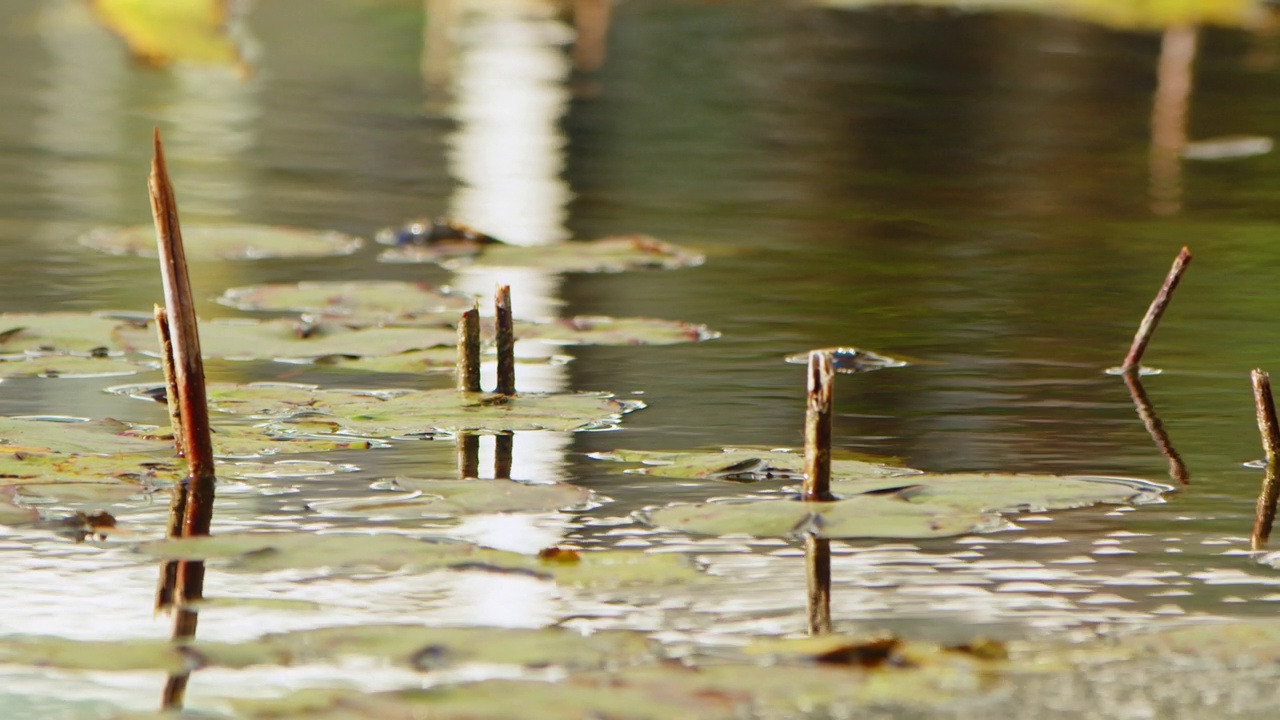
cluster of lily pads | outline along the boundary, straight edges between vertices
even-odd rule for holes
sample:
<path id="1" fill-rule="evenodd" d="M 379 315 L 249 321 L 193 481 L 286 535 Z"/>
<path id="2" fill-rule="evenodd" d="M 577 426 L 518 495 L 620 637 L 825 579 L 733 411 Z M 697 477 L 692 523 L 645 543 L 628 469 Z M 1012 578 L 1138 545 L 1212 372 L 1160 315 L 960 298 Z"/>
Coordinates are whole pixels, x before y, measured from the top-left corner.
<path id="1" fill-rule="evenodd" d="M 944 700 L 959 674 L 969 683 L 1007 665 L 1002 647 L 917 645 L 894 638 L 827 637 L 819 643 L 755 643 L 717 667 L 692 668 L 671 664 L 642 633 L 610 632 L 583 636 L 561 628 L 528 631 L 366 625 L 270 635 L 249 643 L 82 643 L 49 638 L 0 638 L 0 662 L 89 670 L 161 670 L 178 675 L 200 668 L 335 662 L 351 656 L 374 657 L 424 672 L 476 662 L 517 667 L 518 679 L 369 695 L 346 691 L 307 691 L 273 701 L 231 701 L 237 716 L 256 718 L 353 718 L 427 714 L 433 717 L 691 717 L 788 716 L 800 708 Z M 832 468 L 836 502 L 804 503 L 793 500 L 791 485 L 800 480 L 804 459 L 797 451 L 731 448 L 671 453 L 619 450 L 596 457 L 631 464 L 628 472 L 725 484 L 734 496 L 717 501 L 652 507 L 637 518 L 659 528 L 696 534 L 854 538 L 930 538 L 1001 529 L 1011 513 L 1154 501 L 1166 487 L 1137 480 L 1039 475 L 926 473 L 872 458 L 836 458 Z M 580 431 L 612 426 L 642 405 L 597 392 L 502 394 L 409 388 L 343 389 L 280 382 L 207 386 L 218 475 L 224 481 L 287 472 L 278 455 L 381 447 L 405 439 L 535 431 Z M 229 308 L 272 315 L 200 322 L 202 352 L 210 358 L 321 364 L 365 372 L 412 373 L 455 371 L 458 316 L 475 298 L 420 284 L 373 280 L 265 285 L 225 289 L 218 300 Z M 159 562 L 202 561 L 230 572 L 319 571 L 340 576 L 370 571 L 452 570 L 526 574 L 570 588 L 611 589 L 692 583 L 706 578 L 678 554 L 550 548 L 536 556 L 388 533 L 368 535 L 271 532 L 175 538 L 139 544 L 138 552 Z M 0 524 L 41 524 L 40 503 L 85 507 L 167 489 L 184 476 L 168 430 L 114 419 L 0 418 Z M 119 375 L 156 370 L 160 349 L 152 317 L 117 313 L 0 314 L 0 376 L 53 378 Z M 550 267 L 563 272 L 608 272 L 697 265 L 700 255 L 648 237 L 629 236 L 548 248 L 517 248 L 454 224 L 425 221 L 382 233 L 385 262 Z M 315 503 L 317 512 L 366 517 L 447 520 L 474 513 L 546 512 L 591 506 L 592 492 L 570 483 L 533 484 L 504 479 L 385 478 L 378 497 Z M 352 253 L 361 246 L 357 238 L 276 228 L 192 228 L 185 231 L 188 258 L 211 260 Z M 552 322 L 515 324 L 517 338 L 554 344 L 667 344 L 711 339 L 717 334 L 703 325 L 643 318 L 574 317 Z M 154 255 L 150 230 L 125 228 L 89 233 L 85 245 L 120 254 Z M 837 371 L 851 373 L 905 365 L 900 361 L 851 348 L 829 350 Z M 115 392 L 149 401 L 164 398 L 164 384 L 144 383 L 111 388 Z M 849 675 L 840 665 L 896 668 L 894 675 Z M 334 472 L 326 463 L 309 460 L 302 473 Z M 542 682 L 549 666 L 566 675 L 557 686 Z M 81 516 L 85 524 L 108 534 L 112 523 Z"/>

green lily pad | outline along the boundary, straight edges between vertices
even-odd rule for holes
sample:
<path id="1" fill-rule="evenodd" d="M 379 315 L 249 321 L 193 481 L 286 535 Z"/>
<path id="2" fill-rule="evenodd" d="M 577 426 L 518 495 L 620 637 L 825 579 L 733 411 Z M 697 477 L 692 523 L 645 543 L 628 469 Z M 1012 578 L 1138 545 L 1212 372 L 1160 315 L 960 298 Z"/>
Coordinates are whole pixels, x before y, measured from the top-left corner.
<path id="1" fill-rule="evenodd" d="M 221 458 L 242 458 L 289 454 L 369 449 L 373 447 L 386 447 L 388 443 L 362 438 L 310 437 L 306 436 L 270 434 L 259 426 L 218 424 L 211 427 L 214 455 Z M 127 434 L 131 436 L 163 441 L 173 448 L 173 438 L 171 430 L 148 426 L 135 426 Z"/>
<path id="2" fill-rule="evenodd" d="M 136 489 L 173 484 L 186 476 L 186 468 L 183 462 L 173 457 L 172 445 L 167 449 L 168 459 L 162 454 L 149 454 L 128 453 L 112 455 L 81 455 L 25 451 L 0 453 L 0 484 L 25 486 L 29 485 L 92 484 L 120 485 L 126 484 Z M 51 488 L 43 492 L 57 496 L 58 489 Z"/>
<path id="3" fill-rule="evenodd" d="M 311 361 L 317 365 L 331 366 L 337 369 L 362 372 L 414 374 L 433 373 L 455 373 L 458 355 L 455 347 L 439 347 L 380 357 L 355 357 L 344 355 L 337 355 L 315 358 Z M 516 365 L 558 365 L 570 362 L 572 358 L 560 355 L 532 358 L 516 357 Z"/>
<path id="4" fill-rule="evenodd" d="M 116 346 L 114 331 L 122 324 L 122 320 L 95 314 L 67 312 L 49 313 L 0 313 L 0 352 L 11 353 L 47 353 L 53 351 L 79 353 L 88 353 Z"/>
<path id="5" fill-rule="evenodd" d="M 0 417 L 0 455 L 25 452 L 88 453 L 105 454 L 173 451 L 173 445 L 153 438 L 134 437 L 132 425 L 113 419 L 86 420 L 75 418 Z"/>
<path id="6" fill-rule="evenodd" d="M 337 232 L 275 226 L 237 225 L 184 225 L 182 232 L 186 257 L 190 260 L 235 260 L 292 257 L 320 257 L 352 254 L 362 246 L 362 239 Z M 116 255 L 157 256 L 155 229 L 149 225 L 96 229 L 81 237 L 80 244 Z"/>
<path id="7" fill-rule="evenodd" d="M 439 263 L 450 269 L 475 265 L 509 267 L 534 268 L 557 272 L 593 273 L 648 269 L 670 269 L 700 265 L 705 260 L 701 254 L 643 235 L 626 235 L 587 241 L 577 241 L 550 245 L 520 246 L 499 243 L 479 246 L 475 255 L 442 255 L 435 247 L 410 244 L 389 248 L 378 256 L 379 261 L 393 263 Z"/>
<path id="8" fill-rule="evenodd" d="M 155 365 L 145 365 L 103 355 L 73 355 L 61 353 L 33 353 L 16 355 L 0 356 L 0 378 L 85 378 L 129 375 L 155 369 Z"/>
<path id="9" fill-rule="evenodd" d="M 1137 479 L 1079 476 L 1059 476 L 1042 474 L 990 473 L 960 473 L 950 474 L 926 473 L 899 480 L 833 477 L 832 492 L 840 496 L 859 495 L 870 492 L 881 493 L 892 491 L 895 496 L 913 504 L 946 506 L 967 511 L 1011 513 L 1022 512 L 1039 512 L 1086 507 L 1097 504 L 1140 504 L 1160 501 L 1162 493 L 1172 491 L 1172 487 Z"/>
<path id="10" fill-rule="evenodd" d="M 395 488 L 409 492 L 386 497 L 363 498 L 358 500 L 312 503 L 313 508 L 322 513 L 352 513 L 367 517 L 420 517 L 447 518 L 467 514 L 521 512 L 548 512 L 582 505 L 591 499 L 591 491 L 568 483 L 532 484 L 503 479 L 432 479 L 400 477 L 393 480 Z"/>
<path id="11" fill-rule="evenodd" d="M 635 585 L 662 585 L 695 582 L 702 577 L 685 559 L 674 554 L 650 554 L 628 551 L 581 552 L 578 563 L 547 562 L 535 557 L 458 543 L 427 542 L 398 535 L 314 534 L 297 532 L 233 534 L 165 540 L 139 545 L 139 551 L 161 560 L 229 560 L 229 569 L 245 572 L 264 572 L 289 569 L 399 570 L 403 568 L 507 571 L 533 573 L 571 586 L 612 588 Z"/>
<path id="12" fill-rule="evenodd" d="M 74 481 L 64 476 L 60 481 L 51 483 L 28 483 L 11 486 L 16 501 L 25 505 L 33 506 L 52 504 L 97 508 L 107 504 L 123 503 L 148 492 L 148 488 L 131 482 Z M 0 479 L 0 485 L 9 481 L 5 479 Z"/>
<path id="13" fill-rule="evenodd" d="M 789 537 L 809 534 L 832 539 L 870 538 L 922 539 L 946 537 L 992 530 L 1006 526 L 1000 515 L 966 511 L 946 506 L 917 505 L 890 497 L 863 495 L 836 502 L 802 502 L 785 499 L 742 500 L 673 505 L 648 511 L 644 515 L 645 521 L 656 527 L 706 535 L 722 535 L 741 534 L 758 537 Z"/>
<path id="14" fill-rule="evenodd" d="M 166 640 L 98 641 L 86 641 L 52 637 L 18 635 L 0 638 L 0 663 L 52 667 L 69 670 L 118 672 L 123 671 L 156 670 L 173 673 L 191 669 L 198 664 L 181 648 Z"/>
<path id="15" fill-rule="evenodd" d="M 381 327 L 352 328 L 341 324 L 327 322 L 314 324 L 288 319 L 262 321 L 226 318 L 200 322 L 201 353 L 206 357 L 239 360 L 283 359 L 305 359 L 336 355 L 363 356 L 393 355 L 416 349 L 456 345 L 456 331 L 448 328 Z M 144 328 L 131 325 L 120 329 L 115 337 L 128 350 L 159 355 L 158 338 L 153 326 L 149 324 Z"/>
<path id="16" fill-rule="evenodd" d="M 718 337 L 719 333 L 702 325 L 685 322 L 643 318 L 614 318 L 598 316 L 579 316 L 546 323 L 516 323 L 515 332 L 518 340 L 532 340 L 561 345 L 610 345 L 619 346 L 642 345 L 665 345 L 704 341 Z"/>
<path id="17" fill-rule="evenodd" d="M 628 468 L 626 472 L 676 478 L 733 480 L 743 482 L 751 482 L 772 479 L 798 480 L 803 478 L 804 457 L 801 453 L 784 449 L 751 448 L 747 447 L 673 452 L 622 450 L 590 454 L 592 458 L 627 463 L 642 463 L 644 467 Z M 833 476 L 864 478 L 899 477 L 917 475 L 920 471 L 890 465 L 893 459 L 880 458 L 883 462 L 872 462 L 836 452 L 831 463 Z"/>
<path id="18" fill-rule="evenodd" d="M 570 431 L 601 428 L 619 423 L 622 415 L 643 406 L 639 403 L 617 401 L 607 393 L 545 394 L 528 393 L 509 396 L 481 393 L 463 393 L 448 389 L 387 391 L 325 390 L 303 385 L 268 384 L 239 386 L 212 384 L 207 391 L 211 410 L 273 418 L 282 422 L 278 427 L 285 433 L 291 428 L 309 433 L 341 432 L 367 437 L 391 437 L 461 431 L 494 432 L 521 430 Z"/>
<path id="19" fill-rule="evenodd" d="M 310 282 L 248 286 L 229 289 L 218 300 L 223 304 L 244 310 L 304 312 L 334 316 L 355 317 L 375 321 L 395 318 L 400 316 L 447 312 L 456 314 L 473 306 L 474 298 L 434 288 L 425 284 L 393 281 L 359 281 L 355 282 Z"/>

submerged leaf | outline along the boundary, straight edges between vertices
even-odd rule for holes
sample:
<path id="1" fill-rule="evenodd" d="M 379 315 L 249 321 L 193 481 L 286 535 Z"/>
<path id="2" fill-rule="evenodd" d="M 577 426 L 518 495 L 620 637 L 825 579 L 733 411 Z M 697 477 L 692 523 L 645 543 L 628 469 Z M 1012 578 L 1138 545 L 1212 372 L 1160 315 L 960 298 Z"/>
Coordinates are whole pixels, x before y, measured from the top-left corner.
<path id="1" fill-rule="evenodd" d="M 687 505 L 672 505 L 647 512 L 643 518 L 652 526 L 706 535 L 741 534 L 758 537 L 789 537 L 809 534 L 819 537 L 835 539 L 870 538 L 892 538 L 915 539 L 947 537 L 996 529 L 1005 525 L 998 515 L 966 511 L 944 506 L 915 505 L 895 498 L 864 494 L 836 502 L 803 502 L 784 499 L 726 501 Z"/>
<path id="2" fill-rule="evenodd" d="M 520 246 L 499 243 L 481 246 L 474 255 L 441 254 L 436 247 L 410 244 L 390 248 L 382 252 L 378 259 L 383 262 L 402 263 L 436 262 L 451 268 L 470 265 L 537 268 L 549 271 L 593 273 L 648 269 L 671 269 L 702 264 L 704 256 L 645 235 L 626 235 L 587 241 L 577 241 L 550 245 Z"/>
<path id="3" fill-rule="evenodd" d="M 276 226 L 236 225 L 184 225 L 182 231 L 186 258 L 190 260 L 234 260 L 291 257 L 317 257 L 352 254 L 362 245 L 362 239 L 336 232 Z M 118 255 L 157 256 L 155 229 L 150 225 L 109 228 L 95 230 L 82 237 L 79 242 L 89 247 Z"/>

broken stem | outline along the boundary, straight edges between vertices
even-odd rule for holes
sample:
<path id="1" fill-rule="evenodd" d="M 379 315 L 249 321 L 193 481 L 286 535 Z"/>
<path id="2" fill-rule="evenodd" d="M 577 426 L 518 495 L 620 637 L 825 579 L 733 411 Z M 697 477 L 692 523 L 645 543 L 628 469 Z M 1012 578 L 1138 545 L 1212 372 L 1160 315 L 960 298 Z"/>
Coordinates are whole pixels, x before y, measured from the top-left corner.
<path id="1" fill-rule="evenodd" d="M 161 362 L 166 389 L 166 405 L 171 425 L 176 452 L 179 457 L 184 455 L 182 422 L 177 398 L 178 394 L 174 364 L 173 347 L 169 329 L 168 315 L 164 306 L 154 305 L 153 310 L 161 351 Z"/>
<path id="2" fill-rule="evenodd" d="M 831 632 L 832 626 L 830 602 L 831 580 L 831 557 L 830 540 L 810 535 L 805 538 L 806 557 L 808 628 L 810 635 L 825 635 Z"/>
<path id="3" fill-rule="evenodd" d="M 1189 484 L 1190 476 L 1185 464 L 1173 446 L 1145 391 L 1136 370 L 1128 370 L 1122 375 L 1141 420 L 1162 454 L 1168 460 L 1170 477 L 1183 485 Z"/>
<path id="4" fill-rule="evenodd" d="M 1120 368 L 1122 372 L 1138 368 L 1143 355 L 1161 317 L 1170 302 L 1172 295 L 1192 258 L 1189 248 L 1183 247 L 1176 258 L 1160 290 L 1153 300 L 1136 333 L 1130 348 Z"/>
<path id="5" fill-rule="evenodd" d="M 181 428 L 181 443 L 188 466 L 188 475 L 174 492 L 184 496 L 180 537 L 208 535 L 211 523 L 215 489 L 215 463 L 211 439 L 204 374 L 193 299 L 183 246 L 176 199 L 168 175 L 159 128 L 154 132 L 154 154 L 148 179 L 148 187 L 156 231 L 165 300 L 168 331 L 173 351 L 173 383 L 177 393 L 167 400 L 177 404 Z M 167 598 L 180 608 L 190 601 L 200 599 L 203 593 L 204 566 L 202 562 L 180 561 L 175 572 L 174 585 Z M 194 616 L 190 624 L 194 632 Z"/>
<path id="6" fill-rule="evenodd" d="M 1280 480 L 1277 476 L 1277 455 L 1280 450 L 1280 426 L 1278 426 L 1276 409 L 1268 373 L 1255 368 L 1251 373 L 1257 422 L 1265 454 L 1266 472 L 1261 491 L 1257 502 L 1255 520 L 1251 538 L 1251 546 L 1254 551 L 1261 550 L 1267 543 L 1274 522 L 1280 490 Z"/>
<path id="7" fill-rule="evenodd" d="M 481 345 L 479 311 L 474 307 L 462 313 L 457 330 L 457 389 L 462 392 L 480 392 L 480 349 Z"/>
<path id="8" fill-rule="evenodd" d="M 805 471 L 801 499 L 805 501 L 827 501 L 833 499 L 829 489 L 830 480 L 831 444 L 834 386 L 834 371 L 830 354 L 822 351 L 811 351 L 807 371 L 807 409 L 805 423 Z"/>
<path id="9" fill-rule="evenodd" d="M 499 285 L 495 295 L 495 313 L 497 364 L 497 378 L 496 393 L 507 395 L 515 395 L 515 373 L 513 317 L 509 285 Z"/>

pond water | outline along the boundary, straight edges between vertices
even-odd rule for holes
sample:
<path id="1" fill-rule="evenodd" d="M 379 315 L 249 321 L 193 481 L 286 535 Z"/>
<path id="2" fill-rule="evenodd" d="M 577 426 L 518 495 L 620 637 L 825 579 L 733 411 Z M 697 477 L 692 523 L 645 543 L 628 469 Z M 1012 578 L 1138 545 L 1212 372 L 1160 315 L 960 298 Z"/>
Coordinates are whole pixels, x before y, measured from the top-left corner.
<path id="1" fill-rule="evenodd" d="M 150 68 L 76 0 L 7 0 L 0 16 L 0 310 L 147 310 L 162 297 L 154 259 L 100 255 L 76 242 L 91 227 L 150 222 L 145 186 L 152 126 L 162 128 L 184 222 L 286 223 L 365 236 L 415 216 L 447 214 L 510 242 L 531 246 L 638 231 L 706 253 L 704 265 L 670 271 L 582 274 L 377 263 L 374 243 L 345 258 L 192 263 L 202 318 L 242 314 L 212 301 L 227 287 L 302 280 L 415 279 L 489 297 L 496 282 L 512 284 L 517 317 L 648 316 L 704 323 L 722 334 L 710 342 L 662 347 L 559 347 L 574 360 L 521 378 L 521 390 L 607 390 L 648 404 L 610 432 L 516 434 L 513 478 L 577 483 L 598 493 L 598 503 L 573 513 L 470 517 L 459 527 L 302 511 L 329 501 L 370 496 L 379 477 L 452 473 L 454 443 L 404 440 L 387 449 L 324 457 L 352 466 L 332 475 L 256 479 L 222 488 L 214 532 L 296 527 L 448 536 L 528 554 L 549 546 L 640 548 L 691 556 L 716 582 L 626 594 L 573 593 L 534 578 L 504 574 L 391 572 L 356 579 L 297 571 L 264 577 L 210 572 L 209 596 L 304 601 L 320 608 L 231 607 L 202 612 L 200 639 L 234 642 L 286 630 L 377 622 L 541 628 L 577 616 L 583 629 L 642 629 L 679 653 L 805 630 L 804 546 L 788 541 L 705 540 L 644 527 L 631 514 L 648 506 L 739 494 L 740 486 L 633 475 L 587 455 L 608 450 L 801 445 L 804 370 L 782 358 L 811 348 L 852 345 L 912 360 L 912 366 L 838 379 L 835 445 L 934 471 L 986 470 L 1128 476 L 1175 484 L 1122 379 L 1110 375 L 1178 249 L 1187 244 L 1196 256 L 1147 354 L 1149 400 L 1190 477 L 1164 504 L 1095 508 L 1015 519 L 1020 530 L 948 540 L 834 542 L 832 613 L 836 631 L 884 629 L 926 639 L 1078 637 L 1101 628 L 1273 614 L 1280 577 L 1246 552 L 1260 472 L 1242 465 L 1261 456 L 1249 384 L 1250 368 L 1280 369 L 1275 232 L 1280 229 L 1280 155 L 1194 162 L 1177 156 L 1183 140 L 1275 134 L 1280 108 L 1278 25 L 1258 8 L 1244 28 L 1118 29 L 1064 16 L 872 6 L 846 10 L 806 3 L 659 1 L 617 4 L 605 47 L 571 50 L 572 26 L 533 3 L 290 0 L 254 3 L 236 27 L 244 66 L 189 64 Z M 163 535 L 168 501 L 159 496 L 109 506 L 132 537 L 82 545 L 30 528 L 0 528 L 0 635 L 27 633 L 85 640 L 166 639 L 172 620 L 152 615 L 156 563 L 131 551 L 129 540 Z M 7 718 L 103 717 L 157 705 L 163 673 L 67 673 L 16 664 L 1 668 L 0 708 Z M 216 712 L 219 699 L 347 682 L 368 690 L 422 685 L 416 671 L 340 665 L 196 673 L 186 704 Z M 163 409 L 102 392 L 111 379 L 11 379 L 0 385 L 0 414 L 104 417 L 163 424 Z M 282 380 L 352 386 L 352 375 L 294 365 L 211 361 L 211 380 Z M 360 384 L 448 386 L 447 380 L 361 376 Z M 497 440 L 480 439 L 480 474 L 490 476 Z"/>

